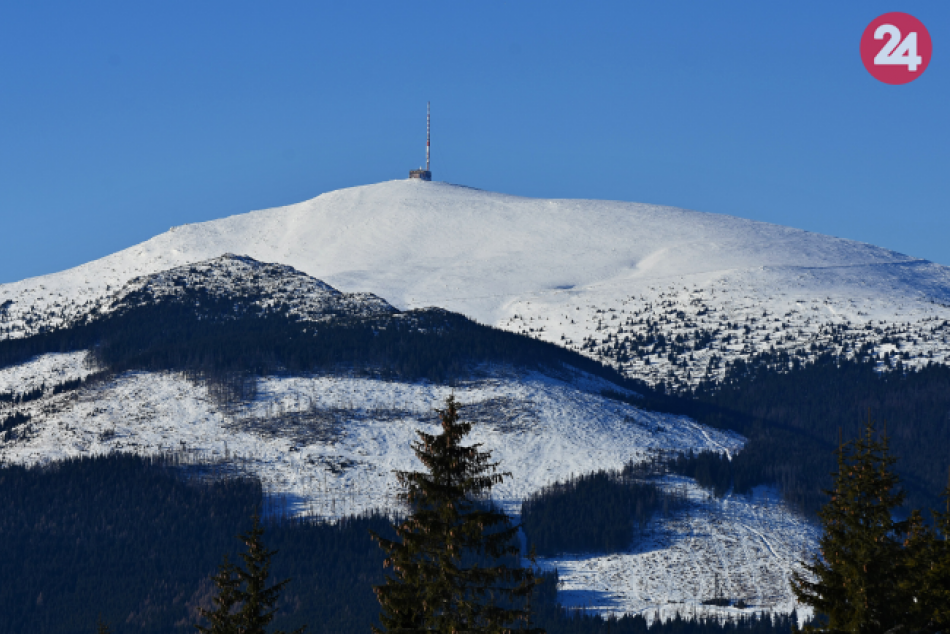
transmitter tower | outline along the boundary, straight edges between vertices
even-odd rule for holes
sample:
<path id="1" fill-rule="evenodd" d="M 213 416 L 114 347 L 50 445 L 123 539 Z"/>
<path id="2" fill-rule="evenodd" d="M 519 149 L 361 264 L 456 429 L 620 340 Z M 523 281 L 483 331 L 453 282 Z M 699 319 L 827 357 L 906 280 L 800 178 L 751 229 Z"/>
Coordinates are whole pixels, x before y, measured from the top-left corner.
<path id="1" fill-rule="evenodd" d="M 425 181 L 431 181 L 430 160 L 430 103 L 427 101 L 427 113 L 426 136 L 426 162 L 425 169 L 421 169 L 411 170 L 409 174 L 410 179 L 419 179 Z"/>

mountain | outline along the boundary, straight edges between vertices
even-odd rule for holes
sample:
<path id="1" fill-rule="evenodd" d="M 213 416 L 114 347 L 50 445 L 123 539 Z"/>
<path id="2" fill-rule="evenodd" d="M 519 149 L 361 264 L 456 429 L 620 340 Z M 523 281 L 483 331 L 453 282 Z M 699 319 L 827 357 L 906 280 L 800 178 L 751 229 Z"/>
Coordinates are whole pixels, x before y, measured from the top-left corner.
<path id="1" fill-rule="evenodd" d="M 396 508 L 394 470 L 415 468 L 408 446 L 415 429 L 435 430 L 434 408 L 453 392 L 476 425 L 475 435 L 515 477 L 497 491 L 497 501 L 516 514 L 523 500 L 551 485 L 602 469 L 617 471 L 670 453 L 711 452 L 729 460 L 752 453 L 753 444 L 719 410 L 708 425 L 663 401 L 666 393 L 703 383 L 705 389 L 766 351 L 781 363 L 837 356 L 871 360 L 881 369 L 945 363 L 950 352 L 950 269 L 878 247 L 732 217 L 623 202 L 526 199 L 440 183 L 396 181 L 327 193 L 305 203 L 174 228 L 149 241 L 68 271 L 0 286 L 0 460 L 7 464 L 44 464 L 65 458 L 121 452 L 166 456 L 197 469 L 259 477 L 274 509 L 334 519 L 375 508 Z M 818 535 L 815 525 L 782 501 L 777 476 L 740 493 L 715 494 L 683 475 L 657 473 L 651 480 L 684 503 L 654 517 L 628 549 L 615 552 L 567 552 L 541 559 L 542 568 L 560 571 L 562 604 L 604 612 L 735 615 L 743 609 L 703 603 L 724 593 L 754 609 L 789 613 L 795 606 L 787 581 Z M 767 460 L 804 434 L 773 434 L 752 418 L 742 430 L 764 430 L 772 445 L 755 454 Z M 824 446 L 803 444 L 793 453 L 824 452 Z"/>
<path id="2" fill-rule="evenodd" d="M 680 387 L 722 376 L 728 363 L 771 348 L 812 356 L 814 348 L 872 355 L 901 355 L 906 365 L 946 361 L 950 352 L 950 268 L 874 246 L 750 220 L 667 207 L 611 201 L 527 199 L 442 183 L 404 180 L 335 191 L 298 204 L 178 227 L 136 246 L 64 272 L 0 286 L 0 337 L 20 337 L 81 318 L 131 279 L 233 253 L 291 266 L 345 291 L 376 293 L 401 310 L 436 305 L 488 324 L 553 342 L 621 367 L 626 375 Z"/>
<path id="3" fill-rule="evenodd" d="M 5 464 L 40 465 L 64 459 L 118 452 L 170 456 L 177 462 L 222 474 L 246 474 L 260 479 L 273 507 L 290 514 L 334 519 L 374 509 L 397 509 L 395 470 L 416 468 L 409 446 L 416 429 L 437 430 L 434 410 L 452 392 L 463 404 L 462 414 L 476 423 L 473 440 L 483 443 L 514 477 L 495 491 L 495 499 L 516 516 L 523 500 L 547 486 L 602 469 L 617 471 L 661 454 L 708 451 L 733 457 L 746 441 L 737 433 L 706 427 L 685 416 L 653 412 L 637 407 L 636 383 L 580 354 L 542 341 L 485 326 L 441 309 L 398 311 L 374 294 L 349 295 L 287 267 L 229 255 L 130 280 L 66 328 L 0 342 L 0 428 L 0 460 Z M 751 494 L 715 498 L 689 478 L 659 473 L 654 481 L 686 504 L 651 520 L 636 543 L 619 552 L 568 552 L 540 559 L 541 568 L 560 571 L 562 604 L 611 611 L 671 615 L 687 607 L 701 613 L 742 613 L 738 608 L 702 605 L 716 593 L 718 575 L 728 579 L 727 592 L 753 608 L 789 612 L 795 607 L 787 583 L 801 553 L 813 547 L 817 531 L 765 486 Z M 434 365 L 445 370 L 441 382 L 424 378 Z"/>

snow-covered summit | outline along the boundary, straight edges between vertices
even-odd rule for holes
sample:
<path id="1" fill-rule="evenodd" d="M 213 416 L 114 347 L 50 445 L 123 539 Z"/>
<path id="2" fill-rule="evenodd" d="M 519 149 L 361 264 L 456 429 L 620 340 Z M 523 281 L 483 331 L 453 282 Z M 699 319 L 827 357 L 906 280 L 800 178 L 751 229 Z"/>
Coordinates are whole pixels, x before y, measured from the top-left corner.
<path id="1" fill-rule="evenodd" d="M 949 353 L 938 345 L 925 349 L 917 345 L 935 338 L 934 325 L 950 318 L 950 268 L 871 245 L 740 218 L 659 206 L 615 201 L 530 199 L 435 182 L 403 180 L 334 191 L 298 204 L 176 227 L 139 245 L 64 272 L 0 286 L 0 337 L 25 336 L 41 325 L 55 325 L 87 311 L 131 279 L 231 253 L 242 253 L 258 260 L 286 264 L 344 290 L 376 293 L 401 309 L 435 305 L 458 312 L 482 322 L 530 334 L 621 364 L 628 373 L 651 380 L 708 369 L 715 355 L 727 358 L 774 346 L 778 336 L 759 332 L 762 321 L 779 322 L 784 346 L 803 349 L 822 343 L 822 328 L 830 324 L 858 328 L 902 321 L 911 355 L 935 354 L 938 361 Z M 688 356 L 667 349 L 625 362 L 604 351 L 605 341 L 640 331 L 663 316 L 666 337 L 699 341 Z M 747 325 L 753 317 L 761 321 L 740 335 L 725 335 L 725 323 Z"/>
<path id="2" fill-rule="evenodd" d="M 823 338 L 829 325 L 845 328 L 852 339 L 902 341 L 944 359 L 950 348 L 943 326 L 950 316 L 950 269 L 869 245 L 731 217 L 633 203 L 519 198 L 440 183 L 398 181 L 332 192 L 306 202 L 173 229 L 139 245 L 62 273 L 0 286 L 0 338 L 21 337 L 42 328 L 151 301 L 176 301 L 193 291 L 265 307 L 283 305 L 310 319 L 342 306 L 369 314 L 434 305 L 617 362 L 631 375 L 652 379 L 696 373 L 716 358 L 739 357 L 768 346 L 803 348 Z M 290 496 L 302 511 L 334 516 L 391 504 L 393 470 L 413 467 L 408 445 L 416 428 L 432 424 L 432 408 L 453 389 L 473 410 L 505 425 L 479 428 L 481 440 L 515 471 L 521 488 L 502 491 L 512 506 L 541 486 L 598 468 L 617 468 L 653 449 L 737 451 L 744 439 L 677 416 L 646 412 L 561 379 L 536 375 L 492 375 L 458 387 L 347 376 L 278 376 L 256 379 L 256 398 L 237 407 L 220 403 L 212 388 L 177 373 L 130 372 L 95 380 L 67 393 L 49 389 L 90 375 L 87 352 L 42 357 L 0 371 L 0 392 L 44 391 L 35 401 L 0 403 L 0 416 L 29 415 L 3 433 L 0 460 L 30 465 L 64 457 L 119 451 L 143 453 L 186 451 L 194 460 L 232 463 L 262 478 L 269 491 Z M 758 609 L 788 611 L 794 606 L 787 581 L 803 551 L 814 547 L 815 530 L 776 500 L 734 495 L 717 502 L 690 483 L 671 483 L 688 491 L 694 513 L 655 521 L 657 541 L 644 550 L 541 562 L 560 569 L 565 582 L 563 604 L 620 612 L 716 610 L 701 603 L 723 573 L 733 591 Z M 646 337 L 635 355 L 620 359 L 631 337 Z M 913 324 L 896 335 L 881 327 L 880 320 Z"/>

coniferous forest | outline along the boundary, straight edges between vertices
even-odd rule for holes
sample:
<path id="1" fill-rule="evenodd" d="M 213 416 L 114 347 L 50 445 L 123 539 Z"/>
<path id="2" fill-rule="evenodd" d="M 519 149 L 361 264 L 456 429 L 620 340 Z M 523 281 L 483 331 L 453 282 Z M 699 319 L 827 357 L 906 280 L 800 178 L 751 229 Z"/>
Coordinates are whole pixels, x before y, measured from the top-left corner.
<path id="1" fill-rule="evenodd" d="M 692 394 L 676 394 L 621 377 L 615 370 L 557 346 L 477 324 L 441 309 L 305 324 L 280 313 L 230 316 L 228 306 L 207 300 L 200 315 L 182 304 L 144 305 L 66 329 L 0 343 L 0 367 L 22 362 L 39 353 L 91 349 L 102 371 L 86 381 L 100 381 L 125 370 L 180 370 L 240 399 L 253 397 L 254 377 L 279 372 L 355 371 L 380 376 L 448 382 L 469 375 L 478 364 L 498 364 L 560 372 L 568 365 L 638 391 L 642 397 L 611 396 L 648 409 L 688 415 L 706 425 L 742 432 L 750 441 L 731 462 L 713 454 L 665 456 L 652 467 L 692 477 L 716 495 L 747 491 L 760 484 L 776 484 L 787 500 L 812 515 L 826 502 L 838 439 L 855 437 L 868 411 L 885 422 L 910 507 L 936 507 L 950 463 L 950 368 L 934 366 L 910 372 L 899 369 L 881 375 L 869 361 L 820 356 L 814 364 L 791 363 L 781 356 L 762 355 L 730 368 L 722 385 L 703 384 Z M 248 528 L 252 513 L 266 506 L 257 480 L 224 480 L 165 461 L 113 456 L 31 469 L 7 466 L 0 470 L 0 575 L 0 631 L 63 632 L 92 631 L 99 613 L 115 632 L 191 631 L 200 608 L 209 608 L 213 587 L 210 580 L 223 554 L 236 552 L 234 536 Z M 383 581 L 382 554 L 369 538 L 370 529 L 384 535 L 391 519 L 371 515 L 328 526 L 267 519 L 267 547 L 278 549 L 273 576 L 292 579 L 282 594 L 274 626 L 288 631 L 307 623 L 312 632 L 367 632 L 378 616 L 379 605 L 371 589 Z M 623 550 L 649 516 L 678 503 L 637 473 L 599 473 L 556 484 L 525 502 L 524 519 L 527 540 L 541 553 Z M 548 578 L 538 587 L 534 621 L 549 632 L 645 632 L 643 617 L 606 620 L 582 614 L 569 615 L 556 606 L 556 579 Z M 791 620 L 754 620 L 731 624 L 674 621 L 650 632 L 789 631 Z M 0 419 L 0 433 L 10 434 L 25 421 L 20 413 Z M 0 400 L 25 402 L 40 394 L 0 394 Z M 603 530 L 590 532 L 591 522 L 572 522 L 571 518 L 595 516 Z M 52 386 L 53 391 L 79 388 L 81 384 Z"/>
<path id="2" fill-rule="evenodd" d="M 342 316 L 320 323 L 302 322 L 278 309 L 260 314 L 235 311 L 233 302 L 199 293 L 174 303 L 145 303 L 74 326 L 21 339 L 0 341 L 0 367 L 22 362 L 40 353 L 92 349 L 102 371 L 95 379 L 126 370 L 178 370 L 213 383 L 236 398 L 246 397 L 247 377 L 280 372 L 326 372 L 344 370 L 407 380 L 426 379 L 446 383 L 468 375 L 477 364 L 499 364 L 558 372 L 567 365 L 604 378 L 642 394 L 643 398 L 625 398 L 635 405 L 656 411 L 687 414 L 706 425 L 741 432 L 750 442 L 731 464 L 717 466 L 717 493 L 732 489 L 743 493 L 760 484 L 777 484 L 786 500 L 812 516 L 820 506 L 834 466 L 831 457 L 840 436 L 853 437 L 869 412 L 887 425 L 911 506 L 935 505 L 950 461 L 950 368 L 934 365 L 910 372 L 899 368 L 881 374 L 866 354 L 847 359 L 826 354 L 809 364 L 783 353 L 763 353 L 730 366 L 722 383 L 704 382 L 693 393 L 677 393 L 623 377 L 615 370 L 560 346 L 475 323 L 462 316 L 438 308 L 359 318 Z M 0 421 L 5 430 L 18 421 Z M 696 472 L 696 467 L 682 466 L 683 472 Z M 709 463 L 698 472 L 705 475 Z"/>
<path id="3" fill-rule="evenodd" d="M 701 484 L 721 494 L 730 489 L 743 493 L 760 484 L 776 484 L 787 501 L 813 516 L 827 499 L 824 493 L 832 485 L 831 474 L 835 469 L 834 452 L 841 441 L 857 436 L 870 413 L 887 431 L 910 507 L 924 508 L 937 506 L 950 466 L 950 367 L 934 365 L 914 371 L 877 372 L 872 361 L 822 355 L 813 364 L 789 363 L 787 355 L 765 355 L 731 366 L 722 385 L 702 384 L 691 397 L 651 391 L 639 404 L 651 409 L 686 414 L 709 426 L 738 431 L 750 440 L 731 462 L 719 456 L 698 456 L 673 466 L 677 472 L 697 478 Z"/>
<path id="4" fill-rule="evenodd" d="M 193 300 L 202 304 L 202 313 L 195 313 L 194 303 L 143 304 L 81 324 L 20 339 L 0 340 L 0 368 L 22 362 L 38 354 L 92 349 L 101 368 L 114 372 L 129 370 L 178 370 L 200 373 L 210 378 L 225 377 L 234 373 L 321 372 L 345 369 L 410 380 L 423 379 L 444 382 L 467 374 L 472 364 L 492 363 L 535 368 L 542 366 L 557 368 L 565 364 L 622 385 L 641 385 L 622 376 L 615 370 L 560 346 L 473 322 L 461 315 L 435 308 L 366 317 L 338 317 L 326 322 L 304 322 L 282 311 L 259 314 L 233 314 L 231 301 L 201 295 Z"/>
<path id="5" fill-rule="evenodd" d="M 193 632 L 199 608 L 210 609 L 214 588 L 211 580 L 224 553 L 236 560 L 239 545 L 235 537 L 251 527 L 251 516 L 263 505 L 260 483 L 254 480 L 210 478 L 168 460 L 121 456 L 66 461 L 47 468 L 6 467 L 0 470 L 0 571 L 0 632 L 62 633 L 93 632 L 99 616 L 115 632 Z M 276 551 L 271 572 L 273 579 L 291 579 L 280 595 L 274 627 L 289 631 L 306 623 L 309 633 L 367 633 L 378 621 L 379 605 L 371 587 L 383 583 L 383 553 L 370 537 L 370 531 L 391 536 L 391 517 L 373 515 L 350 518 L 336 524 L 296 522 L 272 516 L 265 521 L 265 544 Z M 567 613 L 556 605 L 556 578 L 549 574 L 538 588 L 533 602 L 535 623 L 551 634 L 614 632 L 647 633 L 646 622 L 641 616 L 607 620 L 588 615 Z M 737 623 L 675 621 L 649 630 L 652 634 L 752 632 L 790 632 L 791 621 L 787 617 L 764 621 L 751 618 Z"/>
<path id="6" fill-rule="evenodd" d="M 667 514 L 685 502 L 674 493 L 665 491 L 652 482 L 633 478 L 630 474 L 600 471 L 592 474 L 583 474 L 564 482 L 558 482 L 530 496 L 522 505 L 521 520 L 529 542 L 539 556 L 549 557 L 567 553 L 604 552 L 623 552 L 637 541 L 646 525 L 656 513 Z"/>

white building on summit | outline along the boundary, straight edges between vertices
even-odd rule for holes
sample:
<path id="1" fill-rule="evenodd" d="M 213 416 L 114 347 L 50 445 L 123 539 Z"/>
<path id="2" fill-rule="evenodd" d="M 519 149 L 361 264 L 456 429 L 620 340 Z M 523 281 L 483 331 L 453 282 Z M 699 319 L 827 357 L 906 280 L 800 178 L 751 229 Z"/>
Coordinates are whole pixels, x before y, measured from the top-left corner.
<path id="1" fill-rule="evenodd" d="M 411 170 L 409 174 L 410 179 L 419 179 L 425 181 L 431 181 L 430 160 L 430 111 L 429 102 L 427 102 L 427 130 L 426 153 L 426 165 L 425 169 L 421 169 Z"/>

